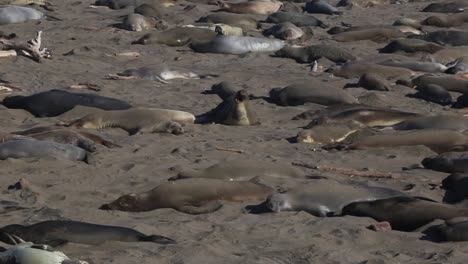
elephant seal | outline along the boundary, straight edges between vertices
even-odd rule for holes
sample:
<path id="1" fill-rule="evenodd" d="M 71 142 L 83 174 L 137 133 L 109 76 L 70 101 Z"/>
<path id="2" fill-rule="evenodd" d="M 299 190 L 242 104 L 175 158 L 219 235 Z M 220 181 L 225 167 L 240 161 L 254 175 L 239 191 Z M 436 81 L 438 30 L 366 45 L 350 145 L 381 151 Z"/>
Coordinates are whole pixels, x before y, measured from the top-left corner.
<path id="1" fill-rule="evenodd" d="M 457 158 L 453 158 L 441 156 L 437 156 L 435 157 L 429 157 L 422 160 L 422 165 L 427 169 L 443 172 L 450 173 L 468 173 L 468 157 L 462 156 Z"/>
<path id="2" fill-rule="evenodd" d="M 202 93 L 207 94 L 217 94 L 223 101 L 233 96 L 237 93 L 239 89 L 236 88 L 231 82 L 223 81 L 223 82 L 216 84 L 212 85 L 211 89 L 210 90 L 206 90 Z"/>
<path id="3" fill-rule="evenodd" d="M 279 178 L 279 177 L 298 178 L 305 178 L 305 173 L 301 170 L 288 164 L 277 162 L 268 162 L 259 160 L 247 159 L 238 159 L 234 160 L 229 160 L 221 161 L 213 165 L 202 170 L 180 171 L 177 176 L 170 178 L 174 180 L 192 178 L 201 178 L 216 179 L 234 181 L 241 181 L 250 180 L 258 176 L 263 176 Z"/>
<path id="4" fill-rule="evenodd" d="M 451 75 L 435 75 L 425 74 L 427 75 L 422 75 L 415 78 L 411 80 L 412 84 L 419 87 L 431 84 L 435 84 L 440 86 L 449 91 L 453 92 L 464 93 L 463 94 L 468 92 L 468 80 Z"/>
<path id="5" fill-rule="evenodd" d="M 307 184 L 291 189 L 285 193 L 275 193 L 268 197 L 266 201 L 261 206 L 265 206 L 274 212 L 289 211 L 304 211 L 318 217 L 336 216 L 341 214 L 342 209 L 348 204 L 358 201 L 366 201 L 386 198 L 405 195 L 405 194 L 395 190 L 379 187 L 372 187 L 357 185 L 346 185 L 328 180 L 315 180 L 311 183 Z"/>
<path id="6" fill-rule="evenodd" d="M 323 57 L 334 62 L 339 63 L 353 61 L 357 59 L 354 55 L 341 48 L 334 46 L 322 44 L 317 45 L 313 45 L 304 47 L 300 47 L 286 46 L 279 50 L 275 52 L 275 56 L 286 58 L 290 58 L 295 60 L 299 63 L 310 63 L 320 59 Z"/>
<path id="7" fill-rule="evenodd" d="M 301 13 L 289 12 L 279 11 L 268 16 L 266 20 L 266 22 L 271 23 L 282 23 L 289 22 L 299 27 L 312 26 L 316 27 L 327 28 L 329 25 L 311 15 Z"/>
<path id="8" fill-rule="evenodd" d="M 392 53 L 396 52 L 401 51 L 409 53 L 424 52 L 430 53 L 432 54 L 445 48 L 443 46 L 435 43 L 417 39 L 397 39 L 393 40 L 383 48 L 378 51 L 381 53 Z"/>
<path id="9" fill-rule="evenodd" d="M 95 3 L 96 6 L 106 6 L 110 8 L 111 9 L 116 9 L 114 10 L 123 9 L 132 6 L 136 6 L 136 0 L 97 0 Z"/>
<path id="10" fill-rule="evenodd" d="M 379 75 L 378 74 L 370 73 L 364 73 L 360 78 L 357 84 L 360 87 L 362 87 L 368 90 L 389 91 L 390 91 L 390 86 L 386 80 Z"/>
<path id="11" fill-rule="evenodd" d="M 225 2 L 220 4 L 220 8 L 219 11 L 224 11 L 232 13 L 243 14 L 269 15 L 273 13 L 278 11 L 281 7 L 283 5 L 281 1 L 271 0 L 251 0 L 253 1 L 234 3 L 229 3 Z"/>
<path id="12" fill-rule="evenodd" d="M 268 52 L 275 51 L 279 50 L 284 47 L 285 43 L 281 40 L 264 38 L 248 37 L 240 36 L 232 36 L 218 35 L 217 37 L 208 42 L 200 43 L 191 43 L 190 48 L 196 52 L 203 53 L 209 53 L 228 54 L 239 55 L 251 52 Z"/>
<path id="13" fill-rule="evenodd" d="M 456 101 L 452 106 L 454 108 L 464 108 L 468 107 L 468 94 L 464 94 L 460 96 L 459 96 Z"/>
<path id="14" fill-rule="evenodd" d="M 401 30 L 390 28 L 381 28 L 375 27 L 377 28 L 372 28 L 357 30 L 348 31 L 340 33 L 334 35 L 332 39 L 339 42 L 349 42 L 365 40 L 370 40 L 377 43 L 381 42 L 385 42 L 391 39 L 396 38 L 404 38 L 405 34 L 400 31 Z"/>
<path id="15" fill-rule="evenodd" d="M 324 0 L 311 0 L 307 2 L 304 8 L 304 11 L 311 13 L 323 14 L 332 15 L 340 15 L 344 13 L 335 7 L 331 5 L 327 2 Z"/>
<path id="16" fill-rule="evenodd" d="M 376 148 L 423 145 L 429 148 L 435 152 L 440 153 L 451 151 L 463 151 L 468 150 L 468 137 L 462 133 L 456 131 L 448 130 L 424 129 L 421 130 L 407 131 L 389 134 L 380 134 L 356 139 L 350 142 L 345 142 L 333 143 L 325 146 L 322 148 L 327 150 L 332 149 L 339 149 L 360 150 Z"/>
<path id="17" fill-rule="evenodd" d="M 370 217 L 378 221 L 388 221 L 391 225 L 393 229 L 401 231 L 412 231 L 429 223 L 436 219 L 440 219 L 447 220 L 455 217 L 468 216 L 468 209 L 460 208 L 445 204 L 443 204 L 411 197 L 395 197 L 371 201 L 362 201 L 349 204 L 343 208 L 343 215 L 348 215 L 364 217 Z"/>
<path id="18" fill-rule="evenodd" d="M 152 4 L 144 3 L 140 5 L 139 5 L 134 9 L 134 13 L 137 14 L 150 18 L 159 19 L 163 16 L 162 15 L 157 5 L 156 4 Z"/>
<path id="19" fill-rule="evenodd" d="M 312 80 L 310 82 L 295 84 L 282 88 L 274 88 L 269 93 L 269 100 L 274 103 L 281 106 L 293 106 L 302 105 L 306 103 L 314 103 L 324 105 L 330 105 L 340 103 L 358 103 L 357 99 L 343 90 L 334 86 L 320 82 L 320 84 Z"/>
<path id="20" fill-rule="evenodd" d="M 98 110 L 94 113 L 85 116 L 66 125 L 68 126 L 77 128 L 96 129 L 100 129 L 108 127 L 118 127 L 127 131 L 130 135 L 146 133 L 164 133 L 181 134 L 185 131 L 180 123 L 194 123 L 195 117 L 193 114 L 186 112 L 174 110 L 151 108 L 133 108 L 125 110 L 106 111 Z"/>
<path id="21" fill-rule="evenodd" d="M 130 14 L 126 17 L 125 18 L 122 23 L 122 28 L 126 29 L 126 30 L 139 32 L 141 31 L 148 30 L 155 27 L 157 21 L 153 18 L 143 16 L 143 15 L 133 13 L 131 14 Z"/>
<path id="22" fill-rule="evenodd" d="M 305 129 L 297 134 L 296 139 L 297 143 L 327 144 L 335 142 L 340 142 L 346 139 L 350 135 L 362 128 L 363 126 L 357 123 L 353 122 L 347 122 L 345 123 L 328 123 L 316 125 L 308 129 Z"/>
<path id="23" fill-rule="evenodd" d="M 432 3 L 425 7 L 422 11 L 422 12 L 441 13 L 456 13 L 463 12 L 468 6 L 468 5 L 465 1 L 461 0 L 461 1 L 448 2 L 438 3 Z"/>
<path id="24" fill-rule="evenodd" d="M 196 117 L 196 123 L 202 124 L 211 123 L 219 123 L 227 125 L 237 125 L 239 126 L 256 125 L 260 124 L 257 117 L 255 113 L 252 109 L 250 105 L 249 96 L 246 90 L 239 90 L 232 96 L 228 98 L 223 100 L 218 106 L 207 113 Z"/>
<path id="25" fill-rule="evenodd" d="M 453 100 L 451 94 L 445 89 L 441 86 L 436 84 L 428 84 L 421 86 L 417 86 L 416 89 L 418 92 L 410 96 L 412 97 L 419 98 L 424 100 L 442 105 L 449 105 L 453 103 Z"/>
<path id="26" fill-rule="evenodd" d="M 468 45 L 468 32 L 459 31 L 451 30 L 446 30 L 444 31 L 436 31 L 428 33 L 424 35 L 418 36 L 412 36 L 412 38 L 416 38 L 436 43 L 437 44 L 444 45 L 459 46 L 463 46 Z"/>
<path id="27" fill-rule="evenodd" d="M 335 116 L 340 114 L 346 111 L 359 109 L 363 110 L 372 109 L 383 109 L 377 107 L 369 106 L 361 104 L 355 103 L 347 104 L 349 103 L 338 103 L 316 110 L 309 110 L 302 113 L 292 118 L 292 120 L 298 120 L 302 119 L 307 120 L 313 120 L 321 118 L 326 118 Z"/>
<path id="28" fill-rule="evenodd" d="M 197 22 L 218 23 L 225 24 L 242 28 L 244 30 L 255 30 L 257 29 L 258 21 L 255 19 L 249 16 L 238 14 L 220 12 L 220 13 L 211 14 L 204 17 L 201 17 Z"/>
<path id="29" fill-rule="evenodd" d="M 5 234 L 13 235 L 30 242 L 36 243 L 47 244 L 53 246 L 61 246 L 67 243 L 76 243 L 90 245 L 98 245 L 108 241 L 136 242 L 140 241 L 151 242 L 162 244 L 172 244 L 177 243 L 173 240 L 164 236 L 154 235 L 146 235 L 140 232 L 130 228 L 121 227 L 106 225 L 101 225 L 75 221 L 55 220 L 41 222 L 27 226 L 16 224 L 8 225 L 0 228 L 0 238 L 1 242 L 10 243 L 6 238 Z"/>
<path id="30" fill-rule="evenodd" d="M 377 74 L 386 79 L 401 77 L 405 76 L 408 77 L 414 75 L 413 71 L 405 68 L 395 67 L 363 62 L 361 61 L 357 61 L 355 62 L 348 62 L 343 65 L 330 67 L 326 72 L 331 73 L 336 76 L 346 78 L 348 79 L 353 78 L 358 78 L 367 73 Z"/>
<path id="31" fill-rule="evenodd" d="M 457 203 L 464 200 L 468 198 L 468 174 L 458 173 L 454 173 L 446 177 L 442 182 L 442 188 L 446 190 L 444 198 L 444 202 L 449 203 Z"/>
<path id="32" fill-rule="evenodd" d="M 0 159 L 16 158 L 39 157 L 37 158 L 46 157 L 52 157 L 60 159 L 84 161 L 87 155 L 86 151 L 80 148 L 71 145 L 58 143 L 49 141 L 23 140 L 14 140 L 0 144 Z"/>
<path id="33" fill-rule="evenodd" d="M 218 27 L 221 28 L 222 32 L 224 35 L 237 36 L 244 36 L 244 33 L 242 28 L 228 25 L 224 24 L 200 23 L 196 23 L 193 25 L 185 25 L 182 27 L 191 27 L 204 28 L 209 29 L 215 32 Z"/>
<path id="34" fill-rule="evenodd" d="M 466 22 L 468 22 L 468 13 L 461 13 L 457 14 L 453 14 L 442 17 L 443 16 L 431 16 L 420 22 L 424 25 L 438 27 L 445 27 L 443 28 L 455 27 L 463 25 Z"/>
<path id="35" fill-rule="evenodd" d="M 268 37 L 272 35 L 276 38 L 284 40 L 292 40 L 300 38 L 304 35 L 304 32 L 300 28 L 289 22 L 283 22 L 285 23 L 280 23 L 273 26 L 263 31 L 263 35 Z"/>
<path id="36" fill-rule="evenodd" d="M 414 19 L 402 17 L 396 20 L 395 21 L 392 25 L 395 26 L 407 26 L 420 30 L 422 26 L 420 22 Z"/>
<path id="37" fill-rule="evenodd" d="M 193 42 L 205 42 L 210 40 L 216 37 L 217 33 L 209 29 L 192 27 L 177 27 L 159 32 L 154 32 L 146 34 L 131 44 L 140 44 L 144 45 L 157 44 L 163 44 L 169 46 L 183 46 Z"/>
<path id="38" fill-rule="evenodd" d="M 32 4 L 39 5 L 45 5 L 47 4 L 45 0 L 0 0 L 0 5 L 34 5 Z"/>
<path id="39" fill-rule="evenodd" d="M 112 74 L 108 76 L 112 79 L 141 79 L 153 81 L 158 81 L 166 84 L 169 83 L 169 80 L 176 79 L 199 79 L 203 77 L 193 72 L 181 71 L 173 70 L 169 69 L 166 65 L 157 64 L 145 66 L 137 69 L 129 69 L 117 74 L 117 76 Z"/>
<path id="40" fill-rule="evenodd" d="M 421 117 L 403 121 L 399 123 L 392 126 L 393 129 L 398 130 L 405 130 L 428 129 L 436 129 L 453 130 L 461 132 L 468 130 L 468 117 L 455 115 L 438 115 L 436 116 L 429 116 Z"/>
<path id="41" fill-rule="evenodd" d="M 72 260 L 62 252 L 56 251 L 49 246 L 45 245 L 34 244 L 30 242 L 25 242 L 21 240 L 14 246 L 7 249 L 2 248 L 2 250 L 0 253 L 0 263 L 5 264 L 89 264 L 89 262 L 77 260 L 79 261 Z"/>
<path id="42" fill-rule="evenodd" d="M 140 212 L 149 211 L 161 208 L 171 208 L 184 213 L 191 214 L 200 214 L 213 212 L 221 208 L 222 204 L 218 200 L 236 201 L 259 200 L 264 200 L 273 192 L 272 188 L 247 181 L 229 181 L 213 179 L 188 179 L 166 182 L 147 192 L 136 194 L 130 194 L 119 197 L 118 199 L 108 204 L 101 206 L 100 209 L 105 210 L 115 210 L 135 212 Z"/>
<path id="43" fill-rule="evenodd" d="M 380 62 L 377 64 L 382 65 L 394 67 L 405 68 L 409 69 L 413 71 L 417 71 L 431 73 L 444 73 L 448 68 L 448 67 L 442 64 L 436 62 L 414 61 L 407 61 L 389 60 L 385 60 L 387 61 Z"/>
<path id="44" fill-rule="evenodd" d="M 57 116 L 66 112 L 78 105 L 99 108 L 105 110 L 118 110 L 127 109 L 132 106 L 126 102 L 116 99 L 97 95 L 88 93 L 73 93 L 56 89 L 27 96 L 11 96 L 4 98 L 2 103 L 6 108 L 23 109 L 31 113 L 37 117 L 50 117 Z"/>
<path id="45" fill-rule="evenodd" d="M 468 218 L 464 217 L 459 217 L 451 219 L 447 219 L 444 224 L 441 225 L 436 227 L 436 229 L 438 233 L 441 237 L 443 241 L 468 241 Z"/>
<path id="46" fill-rule="evenodd" d="M 4 7 L 0 7 L 0 25 L 4 25 L 8 24 L 19 23 L 31 20 L 38 20 L 44 17 L 44 14 L 41 12 L 32 8 L 19 6 L 6 6 Z"/>

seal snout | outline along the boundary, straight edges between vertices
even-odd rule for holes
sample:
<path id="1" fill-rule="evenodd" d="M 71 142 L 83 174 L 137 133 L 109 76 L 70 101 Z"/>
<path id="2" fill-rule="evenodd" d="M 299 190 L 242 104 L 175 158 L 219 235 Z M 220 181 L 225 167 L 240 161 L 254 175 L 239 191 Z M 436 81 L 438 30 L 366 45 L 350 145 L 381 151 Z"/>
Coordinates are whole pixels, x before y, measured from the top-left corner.
<path id="1" fill-rule="evenodd" d="M 237 92 L 236 96 L 236 100 L 240 102 L 242 102 L 246 100 L 248 100 L 249 96 L 246 90 L 241 90 Z"/>

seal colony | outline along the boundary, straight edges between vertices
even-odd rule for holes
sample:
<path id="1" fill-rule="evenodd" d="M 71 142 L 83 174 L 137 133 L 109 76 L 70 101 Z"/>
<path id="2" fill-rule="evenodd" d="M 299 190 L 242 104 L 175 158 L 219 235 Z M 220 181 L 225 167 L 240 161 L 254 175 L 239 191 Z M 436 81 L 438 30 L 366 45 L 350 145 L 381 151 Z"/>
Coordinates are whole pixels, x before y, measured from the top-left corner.
<path id="1" fill-rule="evenodd" d="M 0 264 L 141 263 L 461 263 L 466 260 L 468 184 L 468 39 L 466 1 L 326 0 L 287 1 L 269 0 L 237 1 L 191 0 L 104 0 L 88 1 L 0 0 L 0 61 L 1 124 L 0 139 L 1 186 L 0 199 Z M 31 30 L 38 34 L 30 41 Z"/>

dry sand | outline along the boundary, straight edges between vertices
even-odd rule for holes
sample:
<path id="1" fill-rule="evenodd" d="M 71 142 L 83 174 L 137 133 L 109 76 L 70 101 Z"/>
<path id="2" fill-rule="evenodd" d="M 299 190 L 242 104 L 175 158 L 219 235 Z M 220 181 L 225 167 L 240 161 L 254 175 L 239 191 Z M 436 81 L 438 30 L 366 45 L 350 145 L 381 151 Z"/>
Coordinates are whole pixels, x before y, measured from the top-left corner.
<path id="1" fill-rule="evenodd" d="M 292 121 L 291 117 L 317 106 L 280 107 L 261 100 L 253 100 L 252 104 L 262 122 L 261 126 L 241 127 L 218 125 L 191 125 L 183 135 L 153 134 L 130 136 L 117 129 L 106 129 L 99 132 L 123 146 L 115 149 L 100 148 L 90 159 L 90 164 L 50 159 L 24 159 L 0 161 L 2 191 L 0 199 L 15 201 L 31 208 L 2 215 L 0 225 L 19 223 L 30 224 L 49 219 L 66 219 L 131 227 L 148 234 L 160 234 L 177 240 L 177 245 L 160 245 L 152 243 L 108 243 L 98 246 L 68 244 L 60 250 L 72 257 L 96 263 L 128 264 L 133 263 L 224 263 L 363 263 L 372 264 L 395 263 L 466 263 L 468 251 L 466 242 L 440 244 L 420 240 L 421 233 L 375 232 L 365 228 L 375 220 L 353 217 L 318 218 L 302 212 L 255 215 L 243 213 L 242 208 L 252 203 L 227 203 L 215 213 L 193 216 L 167 208 L 144 213 L 110 212 L 98 210 L 99 206 L 126 193 L 149 190 L 177 173 L 171 167 L 179 166 L 185 169 L 204 168 L 222 159 L 239 157 L 269 161 L 291 162 L 295 161 L 357 169 L 370 168 L 403 174 L 399 180 L 354 178 L 328 172 L 319 174 L 344 182 L 356 181 L 403 190 L 409 184 L 414 184 L 409 194 L 441 200 L 443 191 L 434 187 L 446 174 L 425 170 L 402 171 L 402 167 L 419 164 L 422 158 L 436 154 L 424 147 L 415 147 L 362 151 L 314 151 L 319 147 L 308 144 L 291 144 L 286 139 L 295 135 L 307 121 Z M 0 30 L 18 35 L 20 40 L 29 40 L 39 30 L 43 30 L 43 46 L 53 50 L 54 58 L 39 64 L 25 57 L 1 58 L 0 78 L 21 86 L 26 94 L 55 89 L 65 89 L 72 84 L 87 82 L 100 85 L 102 90 L 95 93 L 125 100 L 135 105 L 144 105 L 181 110 L 201 114 L 215 107 L 221 100 L 215 95 L 202 95 L 202 91 L 221 81 L 231 81 L 258 96 L 266 95 L 270 88 L 285 86 L 297 81 L 315 78 L 341 87 L 349 81 L 323 74 L 313 75 L 308 67 L 289 59 L 275 58 L 263 53 L 242 56 L 193 53 L 188 47 L 171 47 L 160 45 L 129 45 L 147 32 L 116 30 L 110 25 L 121 22 L 123 16 L 132 12 L 132 8 L 121 10 L 112 10 L 105 7 L 90 8 L 91 0 L 50 0 L 55 11 L 49 13 L 63 21 L 44 20 L 1 26 Z M 379 5 L 372 8 L 345 10 L 342 16 L 315 15 L 332 26 L 345 22 L 355 25 L 388 24 L 403 16 L 421 20 L 431 14 L 419 12 L 430 1 L 397 5 Z M 359 88 L 348 90 L 364 103 L 429 114 L 455 112 L 449 108 L 406 97 L 412 89 L 395 85 L 390 92 L 367 91 Z M 142 80 L 118 81 L 104 79 L 106 74 L 163 62 L 169 65 L 201 74 L 218 74 L 217 78 L 196 80 L 176 80 L 169 84 Z M 0 123 L 5 133 L 38 125 L 54 124 L 57 118 L 38 119 L 23 110 L 1 109 Z M 375 58 L 383 44 L 368 41 L 335 44 L 324 29 L 316 28 L 312 43 L 333 43 L 362 58 Z M 201 4 L 190 10 L 183 9 L 191 3 L 182 1 L 164 11 L 171 26 L 191 23 L 218 7 Z M 7 186 L 16 183 L 20 178 L 28 179 L 40 195 L 34 197 L 23 191 L 7 190 Z M 137 58 L 115 57 L 113 53 L 139 51 L 142 56 Z M 215 147 L 243 149 L 243 154 L 220 151 Z M 316 171 L 308 170 L 307 175 L 319 175 Z M 328 66 L 332 63 L 322 60 L 320 64 Z M 291 180 L 285 186 L 299 184 Z M 73 50 L 75 55 L 63 56 Z"/>

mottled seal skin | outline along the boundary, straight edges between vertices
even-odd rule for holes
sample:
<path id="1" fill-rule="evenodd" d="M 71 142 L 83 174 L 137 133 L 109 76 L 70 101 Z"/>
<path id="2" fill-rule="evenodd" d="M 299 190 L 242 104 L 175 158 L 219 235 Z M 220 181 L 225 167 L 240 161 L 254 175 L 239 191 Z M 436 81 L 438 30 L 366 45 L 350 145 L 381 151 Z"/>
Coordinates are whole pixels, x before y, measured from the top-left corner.
<path id="1" fill-rule="evenodd" d="M 310 63 L 322 58 L 323 57 L 327 58 L 327 59 L 337 63 L 341 63 L 351 61 L 358 59 L 354 55 L 341 48 L 334 46 L 322 44 L 317 45 L 313 45 L 305 47 L 298 47 L 286 46 L 281 49 L 273 54 L 276 56 L 286 58 L 290 58 L 295 60 L 299 63 Z"/>
<path id="2" fill-rule="evenodd" d="M 346 137 L 350 135 L 358 130 L 364 126 L 357 123 L 351 122 L 347 122 L 345 123 L 328 123 L 316 125 L 308 129 L 305 129 L 297 134 L 296 139 L 298 143 L 326 144 L 336 142 L 340 142 L 346 139 Z"/>
<path id="3" fill-rule="evenodd" d="M 58 90 L 51 90 L 27 96 L 10 96 L 3 99 L 3 105 L 8 108 L 19 109 L 23 109 L 31 113 L 37 117 L 50 117 L 57 116 L 66 112 L 78 105 L 99 108 L 105 110 L 116 110 L 127 109 L 132 106 L 126 102 L 116 99 L 97 95 L 88 93 L 74 93 Z"/>
<path id="4" fill-rule="evenodd" d="M 239 55 L 244 54 L 250 52 L 270 52 L 279 50 L 284 47 L 285 43 L 281 40 L 264 38 L 249 37 L 239 36 L 228 36 L 220 35 L 208 42 L 191 43 L 190 48 L 195 51 L 201 53 L 211 53 L 226 54 Z"/>
<path id="5" fill-rule="evenodd" d="M 263 33 L 264 36 L 269 36 L 273 35 L 276 38 L 284 40 L 292 40 L 297 39 L 303 36 L 304 32 L 300 28 L 289 22 L 283 22 L 285 23 L 280 23 L 273 26 L 269 28 L 264 30 Z"/>
<path id="6" fill-rule="evenodd" d="M 340 143 L 335 144 L 333 143 L 322 147 L 327 150 L 332 149 L 362 150 L 367 149 L 393 147 L 423 145 L 438 153 L 453 151 L 463 151 L 468 150 L 468 137 L 462 133 L 456 131 L 448 130 L 424 129 L 420 130 L 414 130 L 388 134 L 380 134 L 356 139 L 350 142 Z"/>
<path id="7" fill-rule="evenodd" d="M 0 144 L 0 159 L 17 158 L 21 158 L 36 157 L 40 158 L 47 157 L 54 157 L 60 159 L 84 161 L 87 155 L 86 151 L 80 148 L 71 145 L 58 143 L 49 141 L 23 140 L 13 140 Z"/>
<path id="8" fill-rule="evenodd" d="M 451 95 L 446 89 L 439 85 L 435 84 L 429 84 L 425 85 L 416 87 L 417 93 L 416 93 L 410 96 L 412 97 L 419 98 L 424 100 L 442 105 L 449 105 L 453 103 L 453 100 Z"/>
<path id="9" fill-rule="evenodd" d="M 266 22 L 271 23 L 280 23 L 289 22 L 299 27 L 310 26 L 325 28 L 327 28 L 329 25 L 311 15 L 306 14 L 302 13 L 288 12 L 281 11 L 272 14 L 267 17 Z"/>
<path id="10" fill-rule="evenodd" d="M 213 179 L 188 179 L 166 182 L 147 192 L 138 194 L 130 194 L 119 197 L 118 199 L 108 204 L 101 206 L 100 209 L 107 210 L 115 210 L 135 212 L 140 212 L 149 211 L 162 208 L 171 208 L 184 213 L 191 214 L 201 214 L 213 212 L 221 208 L 222 204 L 218 201 L 223 200 L 236 202 L 254 200 L 264 200 L 273 192 L 273 188 L 251 182 L 245 181 L 229 181 Z"/>
<path id="11" fill-rule="evenodd" d="M 468 218 L 466 217 L 458 217 L 460 218 L 449 219 L 443 224 L 439 226 L 435 227 L 438 233 L 441 237 L 442 241 L 468 241 Z"/>
<path id="12" fill-rule="evenodd" d="M 356 185 L 346 185 L 327 180 L 314 180 L 313 182 L 290 190 L 285 193 L 276 193 L 269 196 L 263 205 L 274 212 L 291 211 L 304 211 L 318 217 L 334 216 L 341 215 L 342 208 L 348 204 L 358 201 L 366 201 L 406 195 L 396 190 L 378 187 L 372 187 Z"/>
<path id="13" fill-rule="evenodd" d="M 326 70 L 326 72 L 331 73 L 336 76 L 346 78 L 348 79 L 353 78 L 357 78 L 361 77 L 364 73 L 370 73 L 377 74 L 386 79 L 401 77 L 405 76 L 409 77 L 413 75 L 413 73 L 411 70 L 404 68 L 387 66 L 359 61 L 354 62 L 349 62 L 341 66 L 334 66 Z"/>
<path id="14" fill-rule="evenodd" d="M 140 44 L 144 45 L 155 44 L 162 44 L 170 46 L 183 46 L 188 44 L 192 42 L 205 42 L 215 38 L 217 35 L 217 33 L 209 29 L 192 27 L 176 27 L 165 31 L 148 33 L 136 41 L 132 42 L 132 44 Z"/>
<path id="15" fill-rule="evenodd" d="M 201 17 L 197 22 L 219 23 L 225 24 L 242 28 L 244 30 L 254 30 L 257 28 L 258 22 L 257 20 L 249 16 L 245 15 L 229 13 L 220 12 L 220 13 L 211 14 L 204 17 Z"/>
<path id="16" fill-rule="evenodd" d="M 368 28 L 370 29 L 355 30 L 339 33 L 334 35 L 333 38 L 335 41 L 342 42 L 351 42 L 365 40 L 370 40 L 378 43 L 387 41 L 394 38 L 401 38 L 406 37 L 404 33 L 397 29 L 387 28 Z"/>
<path id="17" fill-rule="evenodd" d="M 229 3 L 225 2 L 220 4 L 220 8 L 219 11 L 223 11 L 240 14 L 249 14 L 264 15 L 268 15 L 278 11 L 282 7 L 282 2 L 278 1 L 252 0 L 254 1 L 243 2 L 237 3 Z"/>
<path id="18" fill-rule="evenodd" d="M 130 14 L 123 20 L 122 24 L 122 28 L 126 29 L 126 30 L 139 32 L 141 31 L 148 30 L 155 27 L 156 23 L 155 19 L 143 16 L 143 15 L 133 13 L 131 14 Z"/>
<path id="19" fill-rule="evenodd" d="M 106 6 L 112 9 L 121 9 L 126 8 L 132 6 L 136 6 L 136 0 L 97 0 L 95 3 L 96 6 Z"/>
<path id="20" fill-rule="evenodd" d="M 360 78 L 358 82 L 358 86 L 362 87 L 368 90 L 388 91 L 390 90 L 390 86 L 387 81 L 379 75 L 378 74 L 370 73 L 364 73 Z"/>
<path id="21" fill-rule="evenodd" d="M 422 75 L 417 77 L 411 81 L 414 86 L 424 86 L 430 84 L 434 84 L 438 85 L 442 87 L 448 91 L 454 92 L 463 93 L 463 94 L 468 92 L 468 80 L 461 78 L 456 77 L 452 75 L 433 75 L 428 74 Z"/>
<path id="22" fill-rule="evenodd" d="M 281 106 L 293 106 L 302 105 L 306 103 L 314 103 L 324 105 L 330 105 L 340 103 L 358 103 L 357 99 L 340 88 L 322 83 L 318 84 L 314 82 L 295 84 L 282 88 L 274 88 L 269 93 L 270 101 Z"/>
<path id="23" fill-rule="evenodd" d="M 464 200 L 468 198 L 468 174 L 458 173 L 454 173 L 446 177 L 442 182 L 442 188 L 446 190 L 446 192 L 444 196 L 443 201 L 447 203 L 457 203 Z"/>
<path id="24" fill-rule="evenodd" d="M 413 71 L 417 71 L 431 73 L 441 73 L 445 72 L 448 68 L 444 65 L 436 62 L 416 61 L 409 61 L 389 60 L 385 60 L 387 61 L 379 62 L 378 64 L 387 66 L 404 68 L 409 69 Z"/>
<path id="25" fill-rule="evenodd" d="M 26 241 L 36 243 L 47 244 L 53 246 L 61 246 L 67 243 L 76 243 L 90 245 L 98 245 L 108 241 L 137 242 L 141 241 L 152 242 L 162 244 L 174 244 L 175 241 L 167 237 L 156 235 L 147 235 L 130 228 L 106 225 L 101 225 L 75 221 L 53 220 L 40 222 L 29 226 L 16 224 L 4 226 L 0 230 L 0 240 L 6 243 L 11 243 L 5 237 L 5 233 L 16 236 Z"/>
<path id="26" fill-rule="evenodd" d="M 463 12 L 468 5 L 465 1 L 454 1 L 454 2 L 434 3 L 432 3 L 425 7 L 422 11 L 422 12 L 441 13 L 456 13 Z"/>
<path id="27" fill-rule="evenodd" d="M 393 53 L 401 51 L 409 53 L 423 52 L 434 53 L 443 49 L 443 46 L 435 43 L 417 39 L 397 39 L 393 40 L 383 48 L 378 51 L 384 53 Z"/>
<path id="28" fill-rule="evenodd" d="M 40 19 L 44 17 L 44 14 L 41 12 L 32 8 L 17 6 L 6 6 L 4 7 L 0 7 L 0 25 L 4 25 L 8 24 L 19 23 L 24 22 L 30 20 L 36 20 Z"/>
<path id="29" fill-rule="evenodd" d="M 338 10 L 338 9 L 330 4 L 324 0 L 311 0 L 306 3 L 304 10 L 305 11 L 309 13 L 314 13 L 332 15 L 339 15 L 343 14 L 343 12 Z"/>
<path id="30" fill-rule="evenodd" d="M 205 114 L 196 117 L 196 123 L 202 124 L 211 123 L 219 123 L 227 125 L 237 125 L 239 126 L 256 125 L 260 124 L 256 115 L 250 104 L 248 91 L 244 90 L 240 90 L 230 97 L 226 99 L 215 108 Z"/>
<path id="31" fill-rule="evenodd" d="M 249 159 L 237 159 L 235 160 L 227 160 L 219 162 L 211 166 L 201 170 L 197 170 L 183 171 L 179 172 L 177 176 L 171 178 L 172 180 L 192 178 L 203 178 L 236 181 L 250 180 L 258 176 L 264 176 L 278 178 L 284 177 L 289 178 L 305 178 L 305 173 L 300 169 L 284 163 L 276 162 L 271 162 Z"/>
<path id="32" fill-rule="evenodd" d="M 422 160 L 422 165 L 427 169 L 443 172 L 450 173 L 468 173 L 468 157 L 453 158 L 441 156 L 437 156 L 435 157 L 429 157 Z"/>
<path id="33" fill-rule="evenodd" d="M 406 120 L 392 126 L 393 129 L 398 130 L 405 130 L 428 129 L 442 129 L 453 130 L 461 132 L 468 130 L 468 117 L 455 115 L 438 115 L 436 116 L 430 116 L 415 118 L 408 120 Z"/>
<path id="34" fill-rule="evenodd" d="M 395 198 L 382 199 L 373 201 L 361 202 L 355 202 L 348 205 L 343 208 L 343 215 L 349 215 L 365 217 L 370 217 L 378 221 L 388 221 L 391 225 L 393 229 L 403 231 L 412 231 L 429 223 L 436 219 L 440 219 L 447 220 L 455 217 L 468 216 L 468 209 L 460 208 L 449 205 L 419 199 L 410 197 L 393 197 Z"/>
<path id="35" fill-rule="evenodd" d="M 418 36 L 412 36 L 412 38 L 416 38 L 421 39 L 428 41 L 429 41 L 442 45 L 461 46 L 468 45 L 468 32 L 450 30 L 447 30 L 443 31 L 436 31 L 428 33 L 424 35 Z"/>
<path id="36" fill-rule="evenodd" d="M 186 112 L 174 110 L 150 108 L 133 108 L 125 110 L 105 111 L 100 110 L 72 122 L 68 126 L 77 128 L 96 129 L 100 129 L 108 127 L 118 127 L 127 131 L 130 135 L 146 133 L 163 133 L 182 134 L 184 131 L 180 123 L 194 123 L 195 117 L 193 114 Z"/>

